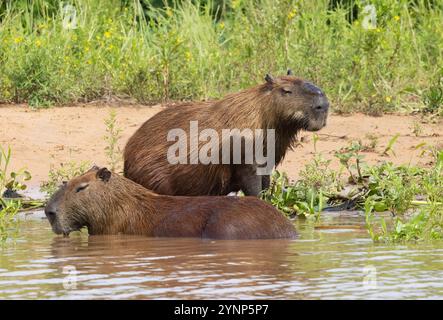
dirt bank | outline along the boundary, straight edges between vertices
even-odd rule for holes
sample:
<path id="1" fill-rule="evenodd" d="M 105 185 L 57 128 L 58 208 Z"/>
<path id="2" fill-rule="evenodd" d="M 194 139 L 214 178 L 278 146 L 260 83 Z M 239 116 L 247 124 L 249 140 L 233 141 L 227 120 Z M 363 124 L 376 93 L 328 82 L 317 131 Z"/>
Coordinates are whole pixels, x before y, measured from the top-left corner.
<path id="1" fill-rule="evenodd" d="M 106 165 L 107 161 L 104 152 L 106 144 L 102 136 L 106 134 L 104 120 L 108 115 L 111 108 L 116 108 L 118 125 L 123 130 L 120 145 L 122 149 L 129 136 L 147 119 L 162 110 L 163 106 L 152 106 L 104 104 L 92 104 L 37 110 L 33 110 L 23 105 L 0 105 L 0 145 L 5 146 L 10 145 L 13 151 L 12 168 L 15 170 L 25 166 L 32 174 L 33 178 L 30 185 L 37 185 L 46 180 L 50 166 L 70 161 L 88 160 L 99 165 Z M 389 160 L 399 164 L 411 164 L 428 165 L 431 159 L 428 155 L 421 157 L 420 151 L 413 148 L 423 143 L 443 148 L 443 122 L 432 124 L 422 123 L 419 116 L 404 116 L 388 115 L 381 117 L 373 117 L 358 114 L 350 116 L 331 115 L 326 128 L 318 132 L 320 139 L 317 143 L 317 151 L 332 159 L 335 151 L 348 145 L 349 141 L 361 139 L 364 144 L 370 144 L 376 140 L 374 149 L 364 153 L 370 163 Z M 301 136 L 301 143 L 287 155 L 280 169 L 286 171 L 291 178 L 296 178 L 301 167 L 314 157 L 313 133 L 303 132 Z M 400 135 L 394 146 L 395 155 L 382 156 L 383 151 L 391 138 L 396 134 Z M 337 168 L 339 165 L 337 160 L 333 160 L 332 166 Z"/>

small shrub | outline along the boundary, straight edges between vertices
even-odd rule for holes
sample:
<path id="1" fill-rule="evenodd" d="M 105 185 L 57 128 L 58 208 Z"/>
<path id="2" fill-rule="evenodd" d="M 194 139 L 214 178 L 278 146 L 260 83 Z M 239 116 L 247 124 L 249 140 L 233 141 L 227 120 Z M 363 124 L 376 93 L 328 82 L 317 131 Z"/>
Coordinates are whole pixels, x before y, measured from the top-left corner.
<path id="1" fill-rule="evenodd" d="M 75 177 L 84 173 L 91 168 L 91 164 L 87 161 L 85 161 L 78 163 L 73 161 L 62 164 L 58 167 L 51 166 L 49 173 L 49 180 L 42 183 L 40 187 L 40 190 L 50 196 L 54 193 L 63 182 L 68 181 Z"/>

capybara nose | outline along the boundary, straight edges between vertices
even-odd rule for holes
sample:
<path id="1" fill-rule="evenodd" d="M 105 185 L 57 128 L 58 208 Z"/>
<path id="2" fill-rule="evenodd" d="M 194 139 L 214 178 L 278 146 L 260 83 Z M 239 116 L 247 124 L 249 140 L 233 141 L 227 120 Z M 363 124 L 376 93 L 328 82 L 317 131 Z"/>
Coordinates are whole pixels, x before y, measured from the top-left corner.
<path id="1" fill-rule="evenodd" d="M 321 95 L 314 98 L 314 100 L 313 107 L 316 112 L 327 112 L 329 108 L 329 102 L 325 95 Z"/>

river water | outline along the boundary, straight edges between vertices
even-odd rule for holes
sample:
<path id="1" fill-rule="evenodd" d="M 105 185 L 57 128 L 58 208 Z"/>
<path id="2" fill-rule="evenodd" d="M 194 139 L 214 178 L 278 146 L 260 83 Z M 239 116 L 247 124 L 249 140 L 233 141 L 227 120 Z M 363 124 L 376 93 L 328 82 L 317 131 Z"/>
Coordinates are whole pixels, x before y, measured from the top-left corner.
<path id="1" fill-rule="evenodd" d="M 356 213 L 327 214 L 322 218 L 321 227 L 314 227 L 312 223 L 301 219 L 294 222 L 301 235 L 295 240 L 213 241 L 209 240 L 165 238 L 159 239 L 131 236 L 88 236 L 86 232 L 78 232 L 66 238 L 53 234 L 41 211 L 21 219 L 19 236 L 14 243 L 9 243 L 0 249 L 0 299 L 175 299 L 390 299 L 443 298 L 443 243 L 433 244 L 394 245 L 373 244 L 364 227 L 364 218 Z"/>

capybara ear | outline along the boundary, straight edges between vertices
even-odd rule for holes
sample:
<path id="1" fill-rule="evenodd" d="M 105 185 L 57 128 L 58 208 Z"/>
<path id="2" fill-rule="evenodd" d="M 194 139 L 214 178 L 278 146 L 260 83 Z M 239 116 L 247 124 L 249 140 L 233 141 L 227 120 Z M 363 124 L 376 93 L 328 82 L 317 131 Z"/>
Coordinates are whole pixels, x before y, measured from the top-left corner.
<path id="1" fill-rule="evenodd" d="M 287 72 L 288 77 L 289 76 L 293 76 L 293 73 L 291 69 L 288 69 Z"/>
<path id="2" fill-rule="evenodd" d="M 100 169 L 99 166 L 98 166 L 94 164 L 89 171 L 98 171 Z"/>
<path id="3" fill-rule="evenodd" d="M 108 182 L 111 176 L 111 170 L 110 172 L 106 167 L 99 169 L 96 174 L 97 179 L 99 179 L 105 182 Z"/>
<path id="4" fill-rule="evenodd" d="M 265 81 L 268 83 L 272 84 L 274 82 L 274 78 L 269 74 L 266 74 L 265 77 Z"/>

